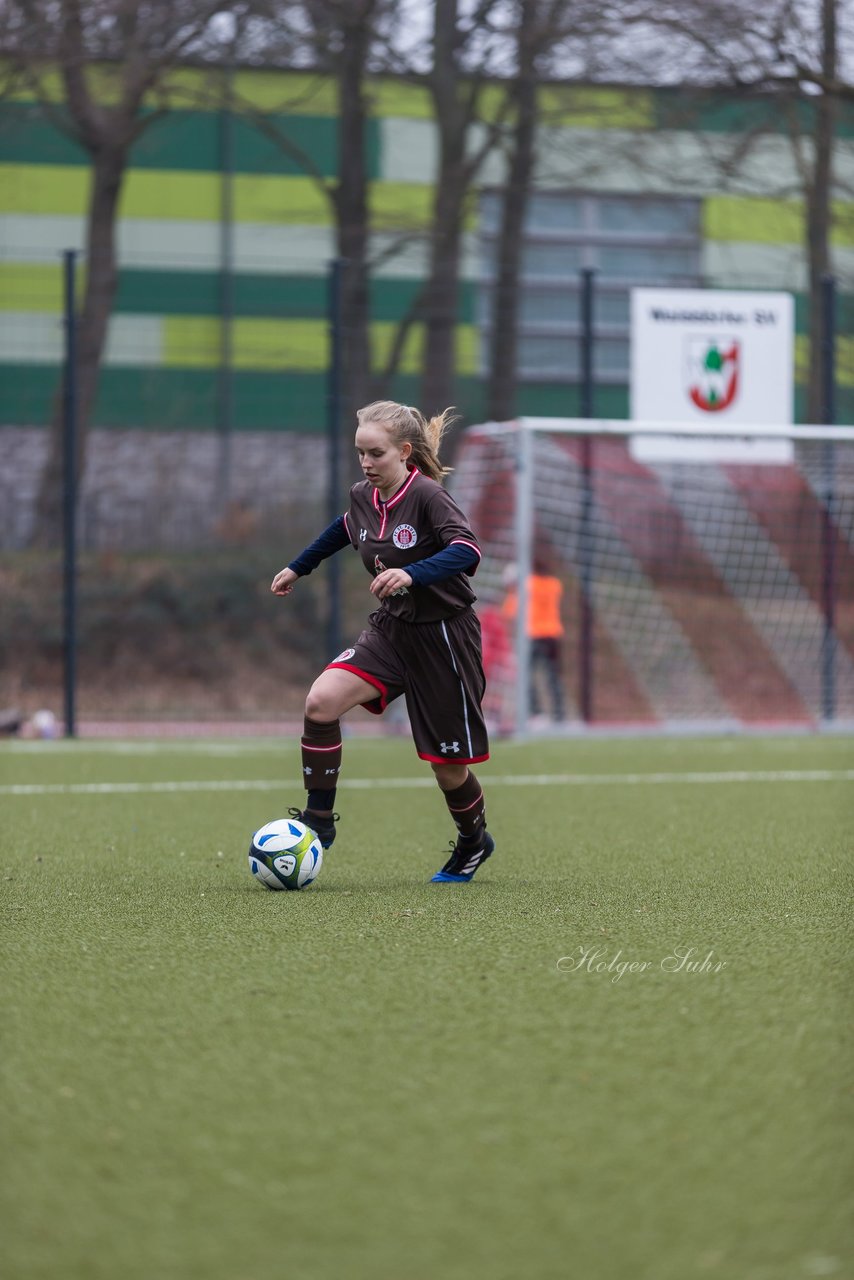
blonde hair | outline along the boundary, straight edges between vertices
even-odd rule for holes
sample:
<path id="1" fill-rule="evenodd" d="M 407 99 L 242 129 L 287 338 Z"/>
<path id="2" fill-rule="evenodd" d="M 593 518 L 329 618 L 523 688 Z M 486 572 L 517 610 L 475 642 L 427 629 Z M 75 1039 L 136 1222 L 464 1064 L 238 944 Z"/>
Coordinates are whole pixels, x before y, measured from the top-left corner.
<path id="1" fill-rule="evenodd" d="M 428 419 L 416 408 L 389 401 L 376 401 L 357 411 L 357 419 L 360 426 L 368 422 L 381 423 L 387 426 L 391 437 L 396 444 L 410 443 L 412 450 L 411 459 L 421 472 L 439 483 L 452 469 L 443 466 L 439 459 L 439 450 L 442 438 L 457 416 L 452 408 L 448 408 L 441 414 Z"/>

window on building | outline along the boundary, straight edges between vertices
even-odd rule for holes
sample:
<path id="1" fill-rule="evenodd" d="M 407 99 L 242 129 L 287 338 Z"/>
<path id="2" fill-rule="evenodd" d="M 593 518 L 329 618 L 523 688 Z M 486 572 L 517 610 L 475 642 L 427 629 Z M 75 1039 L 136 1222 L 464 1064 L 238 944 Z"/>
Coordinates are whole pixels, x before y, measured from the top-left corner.
<path id="1" fill-rule="evenodd" d="M 629 291 L 636 286 L 698 287 L 700 283 L 700 201 L 691 199 L 545 192 L 536 192 L 529 200 L 524 236 L 519 316 L 518 373 L 524 380 L 576 381 L 580 371 L 580 273 L 583 268 L 595 269 L 595 375 L 599 381 L 625 383 L 629 375 Z M 492 301 L 496 274 L 501 212 L 501 193 L 486 191 L 480 201 L 481 285 L 479 292 L 479 318 L 482 336 L 482 367 L 486 367 L 493 314 Z"/>

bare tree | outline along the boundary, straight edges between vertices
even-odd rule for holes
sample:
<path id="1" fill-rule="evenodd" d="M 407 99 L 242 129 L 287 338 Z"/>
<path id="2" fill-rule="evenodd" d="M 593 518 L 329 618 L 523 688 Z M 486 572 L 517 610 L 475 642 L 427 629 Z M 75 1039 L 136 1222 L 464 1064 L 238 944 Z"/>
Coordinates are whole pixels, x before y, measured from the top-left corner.
<path id="1" fill-rule="evenodd" d="M 812 422 L 819 422 L 825 414 L 822 351 L 826 337 L 826 318 L 823 303 L 823 281 L 831 272 L 831 246 L 834 152 L 838 106 L 837 76 L 838 72 L 838 0 L 821 0 L 821 34 L 816 69 L 821 77 L 814 115 L 811 164 L 805 157 L 800 135 L 796 130 L 791 134 L 804 184 L 809 285 L 810 349 L 807 396 L 807 419 Z"/>
<path id="2" fill-rule="evenodd" d="M 428 274 L 424 296 L 425 337 L 422 400 L 426 412 L 435 412 L 453 402 L 456 364 L 455 332 L 459 309 L 460 261 L 465 213 L 476 177 L 502 131 L 512 103 L 506 85 L 492 84 L 494 99 L 486 106 L 484 90 L 494 69 L 495 45 L 503 42 L 503 32 L 498 25 L 502 9 L 496 0 L 481 0 L 469 14 L 459 0 L 434 0 L 434 20 L 432 38 L 432 64 L 426 78 L 433 104 L 438 137 L 439 155 L 433 201 Z"/>
<path id="3" fill-rule="evenodd" d="M 511 89 L 514 117 L 512 126 L 497 252 L 496 282 L 493 295 L 488 369 L 487 416 L 501 421 L 514 416 L 517 384 L 518 318 L 523 232 L 536 156 L 537 102 L 538 20 L 541 8 L 537 0 L 518 0 L 516 6 L 516 34 L 517 66 Z"/>
<path id="4" fill-rule="evenodd" d="M 838 186 L 835 158 L 839 104 L 854 99 L 854 0 L 765 0 L 760 6 L 749 0 L 722 0 L 715 8 L 713 24 L 705 0 L 607 0 L 603 7 L 611 29 L 610 62 L 612 74 L 630 65 L 625 42 L 631 41 L 631 67 L 648 67 L 647 81 L 660 82 L 666 67 L 677 67 L 680 81 L 766 100 L 773 105 L 768 127 L 755 129 L 751 136 L 733 140 L 741 163 L 765 131 L 784 127 L 791 149 L 805 211 L 804 251 L 807 264 L 810 349 L 806 413 L 815 422 L 822 413 L 822 346 L 824 334 L 821 279 L 835 270 L 832 251 L 833 203 Z M 668 49 L 666 62 L 660 55 Z"/>
<path id="5" fill-rule="evenodd" d="M 352 0 L 348 3 L 335 4 L 320 6 L 331 10 L 330 19 L 338 15 L 340 40 L 334 63 L 339 101 L 339 155 L 338 176 L 333 195 L 338 256 L 345 264 L 342 281 L 341 320 L 346 337 L 345 356 L 345 402 L 348 420 L 354 420 L 355 411 L 366 402 L 371 374 L 371 347 L 369 333 L 369 299 L 367 269 L 369 227 L 367 145 L 367 109 L 365 97 L 365 76 L 374 36 L 374 23 L 384 6 L 377 0 Z"/>
<path id="6" fill-rule="evenodd" d="M 342 260 L 341 321 L 344 340 L 344 406 L 348 418 L 375 393 L 377 382 L 372 376 L 369 291 L 371 222 L 368 196 L 370 179 L 367 138 L 370 109 L 370 77 L 386 65 L 402 16 L 395 0 L 271 0 L 253 4 L 252 34 L 245 53 L 261 64 L 292 68 L 304 66 L 318 77 L 317 84 L 330 77 L 336 89 L 338 126 L 336 172 L 332 177 L 322 172 L 311 155 L 295 141 L 281 115 L 282 109 L 261 111 L 245 101 L 235 100 L 235 108 L 303 170 L 329 204 L 335 231 L 335 255 Z M 288 88 L 285 92 L 292 109 L 293 92 Z M 311 89 L 303 103 L 310 107 Z"/>
<path id="7" fill-rule="evenodd" d="M 171 0 L 170 5 L 151 0 L 8 0 L 4 35 L 5 75 L 29 89 L 52 121 L 85 149 L 91 161 L 91 183 L 85 235 L 85 282 L 79 316 L 77 377 L 79 416 L 77 439 L 77 475 L 83 470 L 87 435 L 117 283 L 116 214 L 131 146 L 144 130 L 168 108 L 163 85 L 170 70 L 191 52 L 203 53 L 217 42 L 210 23 L 221 7 L 221 0 Z M 50 449 L 37 504 L 36 539 L 51 543 L 57 536 L 61 498 L 62 456 L 61 391 L 52 414 Z M 64 95 L 61 112 L 52 101 L 46 83 L 49 72 L 59 69 Z M 98 63 L 99 91 L 95 90 L 91 71 Z M 155 111 L 143 109 L 154 98 Z"/>
<path id="8" fill-rule="evenodd" d="M 501 133 L 509 105 L 505 86 L 492 80 L 503 35 L 498 19 L 505 6 L 498 0 L 434 0 L 428 62 L 421 43 L 408 41 L 404 26 L 412 11 L 394 0 L 306 0 L 302 5 L 272 5 L 269 12 L 291 39 L 289 59 L 292 65 L 299 41 L 313 68 L 334 75 L 338 88 L 340 142 L 338 178 L 323 187 L 334 208 L 338 252 L 346 261 L 343 315 L 347 344 L 347 401 L 352 408 L 369 395 L 384 394 L 400 362 L 412 325 L 423 321 L 426 333 L 423 367 L 423 399 L 426 407 L 443 407 L 453 400 L 461 249 L 465 215 L 474 180 Z M 425 281 L 399 325 L 383 370 L 372 378 L 367 289 L 370 271 L 379 264 L 372 257 L 365 142 L 371 76 L 394 72 L 429 90 L 434 106 L 439 151 L 430 224 L 427 234 L 429 264 Z M 399 247 L 412 243 L 414 229 L 400 228 Z M 485 104 L 487 83 L 493 90 L 489 110 Z M 288 138 L 279 131 L 282 145 L 290 149 Z M 386 245 L 383 256 L 396 251 Z"/>
<path id="9" fill-rule="evenodd" d="M 516 411 L 519 302 L 524 225 L 538 153 L 538 130 L 549 119 L 540 108 L 539 86 L 569 61 L 578 68 L 585 67 L 589 56 L 588 43 L 598 29 L 600 4 L 586 0 L 514 0 L 512 33 L 515 69 L 509 83 L 512 122 L 505 133 L 506 177 L 501 196 L 501 214 L 497 250 L 495 290 L 492 298 L 487 396 L 487 415 L 500 421 L 512 418 Z"/>

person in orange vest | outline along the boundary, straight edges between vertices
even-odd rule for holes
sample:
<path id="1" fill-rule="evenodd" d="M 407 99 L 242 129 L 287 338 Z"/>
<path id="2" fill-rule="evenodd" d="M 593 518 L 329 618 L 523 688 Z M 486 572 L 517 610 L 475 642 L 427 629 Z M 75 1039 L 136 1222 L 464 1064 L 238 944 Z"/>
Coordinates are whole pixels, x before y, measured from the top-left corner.
<path id="1" fill-rule="evenodd" d="M 563 585 L 543 560 L 536 558 L 527 585 L 527 630 L 530 641 L 530 708 L 532 716 L 540 715 L 542 706 L 538 685 L 538 672 L 542 671 L 551 701 L 552 718 L 556 721 L 564 720 L 564 707 L 561 677 L 561 643 L 564 633 L 561 615 Z M 511 564 L 505 569 L 504 582 L 508 592 L 502 606 L 502 615 L 511 633 L 518 611 L 516 584 L 518 577 L 518 566 Z"/>

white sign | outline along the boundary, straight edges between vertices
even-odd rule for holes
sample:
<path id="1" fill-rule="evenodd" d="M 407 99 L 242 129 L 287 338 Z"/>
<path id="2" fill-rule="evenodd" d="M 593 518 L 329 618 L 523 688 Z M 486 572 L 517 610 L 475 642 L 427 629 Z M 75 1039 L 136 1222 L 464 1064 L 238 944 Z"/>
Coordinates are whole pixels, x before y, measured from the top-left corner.
<path id="1" fill-rule="evenodd" d="M 630 415 L 633 420 L 664 423 L 696 424 L 696 432 L 713 431 L 717 425 L 792 424 L 794 405 L 794 304 L 791 294 L 708 290 L 634 289 L 631 301 L 631 362 Z M 782 461 L 792 453 L 788 445 L 766 442 L 760 449 L 769 461 Z M 756 446 L 729 444 L 716 447 L 730 455 L 754 451 Z M 644 437 L 643 450 L 653 446 L 652 437 Z M 673 447 L 660 440 L 657 447 Z"/>

